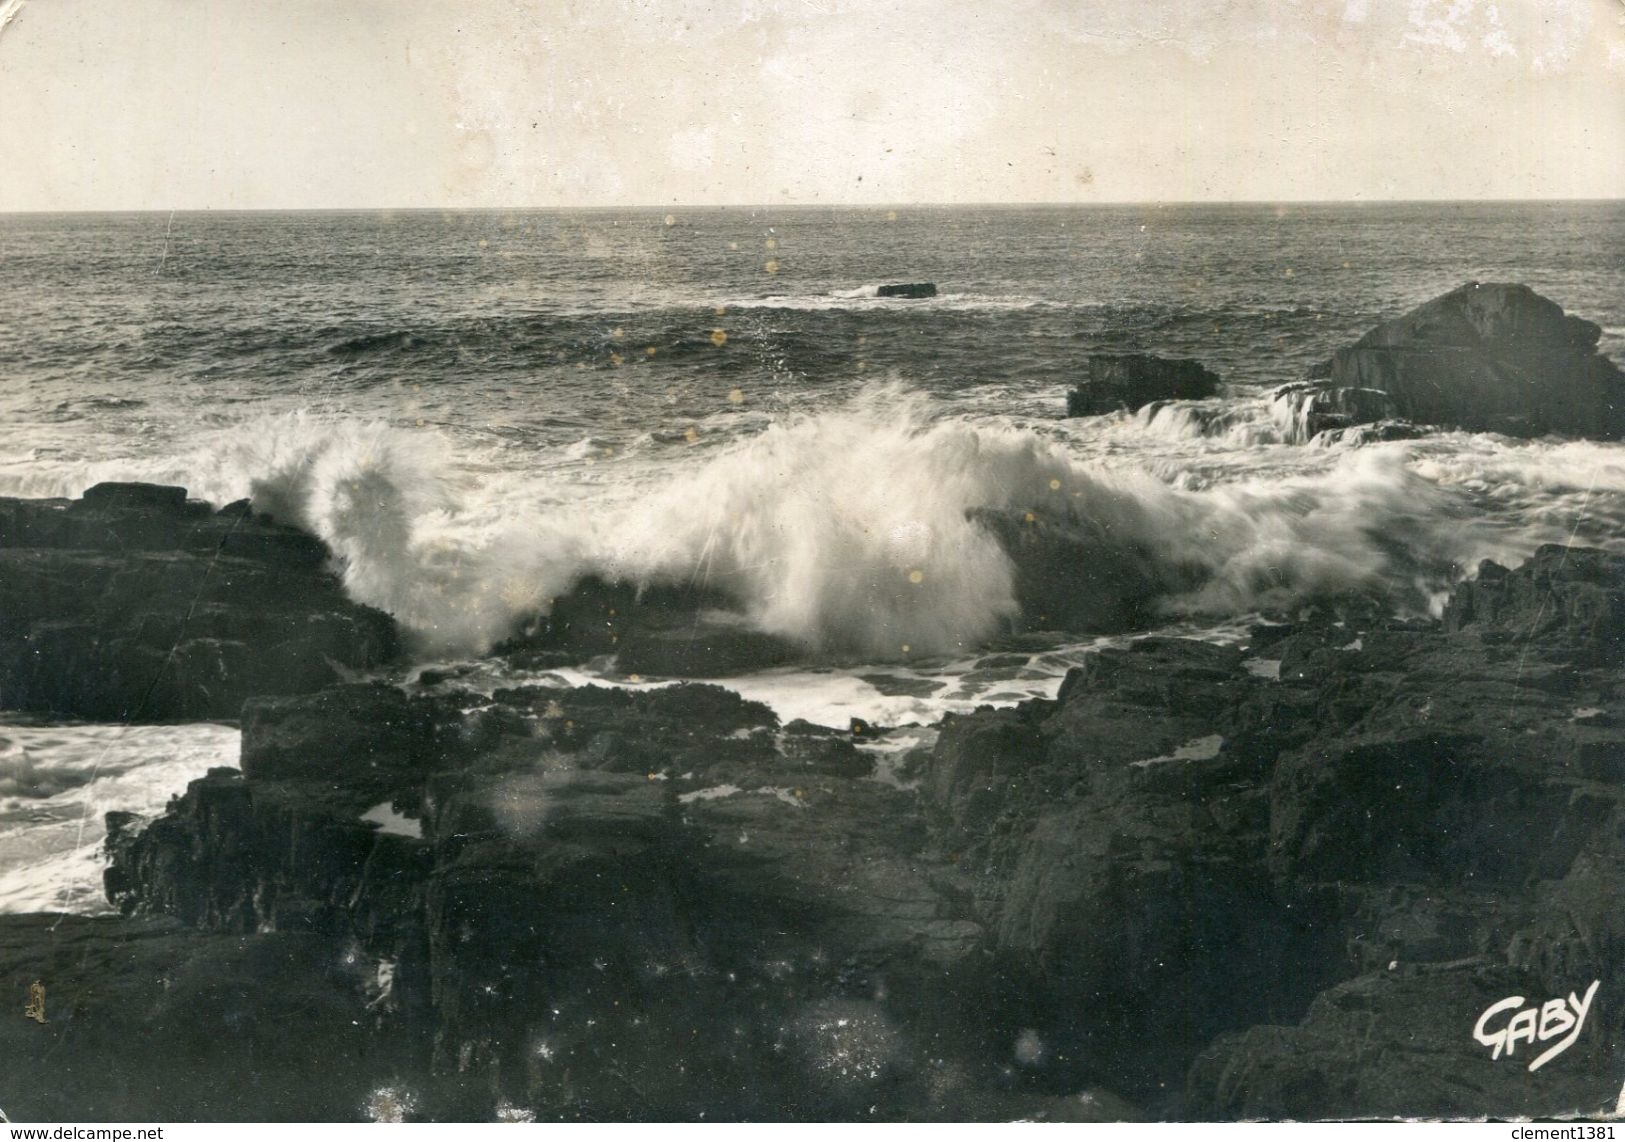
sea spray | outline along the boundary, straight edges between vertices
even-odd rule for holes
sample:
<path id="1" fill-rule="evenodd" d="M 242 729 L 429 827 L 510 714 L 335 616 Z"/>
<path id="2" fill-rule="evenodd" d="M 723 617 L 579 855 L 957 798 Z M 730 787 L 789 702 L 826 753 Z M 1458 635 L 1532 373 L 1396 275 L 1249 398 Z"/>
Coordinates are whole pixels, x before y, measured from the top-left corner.
<path id="1" fill-rule="evenodd" d="M 1428 481 L 1456 488 L 1469 496 L 1479 519 L 1500 536 L 1500 551 L 1484 555 L 1504 563 L 1519 562 L 1542 543 L 1578 543 L 1619 550 L 1625 543 L 1625 450 L 1616 444 L 1548 439 L 1524 442 L 1493 435 L 1457 432 L 1430 437 L 1407 446 L 1411 469 Z"/>
<path id="2" fill-rule="evenodd" d="M 1199 401 L 1158 401 L 1145 405 L 1131 415 L 1135 425 L 1146 434 L 1177 440 L 1212 438 L 1222 445 L 1239 448 L 1287 442 L 1292 438 L 1271 415 L 1271 407 L 1255 398 L 1226 397 Z"/>
<path id="3" fill-rule="evenodd" d="M 1136 602 L 1142 614 L 1231 614 L 1339 591 L 1377 589 L 1401 607 L 1424 611 L 1488 542 L 1462 496 L 1410 473 L 1403 450 L 1377 449 L 1347 455 L 1329 472 L 1293 480 L 1246 481 L 1183 493 L 1142 472 L 1080 461 L 1023 429 L 936 418 L 930 402 L 900 389 L 880 389 L 833 410 L 781 424 L 690 472 L 622 516 L 592 560 L 600 573 L 637 582 L 680 581 L 720 588 L 736 598 L 759 627 L 820 649 L 880 656 L 949 652 L 974 646 L 1012 619 L 1042 626 L 1046 615 L 1023 612 L 1016 558 L 1055 558 L 1056 547 L 1020 543 L 1022 525 L 1067 534 L 1071 565 L 1051 569 L 1075 592 L 1138 589 L 1145 598 L 1105 601 L 1101 609 Z"/>
<path id="4" fill-rule="evenodd" d="M 728 451 L 627 512 L 609 535 L 600 566 L 609 575 L 640 581 L 679 580 L 720 588 L 737 598 L 758 626 L 815 648 L 889 655 L 946 652 L 983 639 L 1015 611 L 1010 563 L 992 536 L 967 518 L 966 509 L 1007 497 L 1037 480 L 1038 448 L 1031 439 L 1015 443 L 1026 462 L 1015 461 L 994 436 L 955 424 L 930 425 L 923 403 L 890 391 L 859 398 L 843 407 L 778 425 Z"/>
<path id="5" fill-rule="evenodd" d="M 211 724 L 144 726 L 79 724 L 48 725 L 0 720 L 0 914 L 35 911 L 110 912 L 104 889 L 102 848 L 106 812 L 116 809 L 151 816 L 161 813 L 168 801 L 213 767 L 235 764 L 240 736 L 236 727 Z"/>
<path id="6" fill-rule="evenodd" d="M 1123 445 L 1130 421 L 1099 440 L 1055 441 L 1005 417 L 971 418 L 899 386 L 882 386 L 824 411 L 782 418 L 712 449 L 663 446 L 597 460 L 587 484 L 580 447 L 489 452 L 431 431 L 297 414 L 269 417 L 202 439 L 192 456 L 151 458 L 132 472 L 98 462 L 37 472 L 27 491 L 74 495 L 96 479 L 135 478 L 187 484 L 195 496 L 221 503 L 249 494 L 258 509 L 313 531 L 332 547 L 353 598 L 394 613 L 424 655 L 481 654 L 589 573 L 638 584 L 698 584 L 725 594 L 753 626 L 798 641 L 812 653 L 889 658 L 966 652 L 1015 624 L 1096 630 L 1175 617 L 1231 616 L 1344 590 L 1379 591 L 1398 609 L 1424 611 L 1484 557 L 1515 564 L 1543 541 L 1619 542 L 1625 515 L 1625 462 L 1606 446 L 1451 435 L 1416 442 L 1371 446 L 1292 463 L 1300 447 L 1205 440 L 1200 481 L 1171 460 L 1150 474 Z M 1039 560 L 1054 589 L 1090 606 L 1034 606 L 1030 580 Z"/>
<path id="7" fill-rule="evenodd" d="M 1185 494 L 1182 523 L 1162 533 L 1158 546 L 1169 557 L 1199 561 L 1209 569 L 1209 579 L 1194 590 L 1165 600 L 1162 613 L 1224 615 L 1254 610 L 1280 610 L 1315 597 L 1357 590 L 1385 595 L 1395 611 L 1419 613 L 1435 612 L 1447 590 L 1486 552 L 1500 550 L 1488 528 L 1473 514 L 1469 500 L 1457 490 L 1435 484 L 1409 470 L 1405 448 L 1386 446 L 1348 452 L 1328 472 L 1284 480 L 1248 480 Z"/>
<path id="8" fill-rule="evenodd" d="M 392 613 L 415 638 L 422 653 L 481 651 L 510 632 L 520 619 L 546 609 L 550 600 L 569 583 L 582 559 L 575 534 L 540 517 L 503 521 L 471 511 L 467 497 L 459 497 L 432 434 L 406 432 L 378 422 L 325 424 L 298 417 L 267 424 L 241 445 L 233 463 L 261 474 L 249 479 L 249 495 L 257 509 L 316 534 L 328 544 L 341 565 L 347 589 L 355 599 Z"/>

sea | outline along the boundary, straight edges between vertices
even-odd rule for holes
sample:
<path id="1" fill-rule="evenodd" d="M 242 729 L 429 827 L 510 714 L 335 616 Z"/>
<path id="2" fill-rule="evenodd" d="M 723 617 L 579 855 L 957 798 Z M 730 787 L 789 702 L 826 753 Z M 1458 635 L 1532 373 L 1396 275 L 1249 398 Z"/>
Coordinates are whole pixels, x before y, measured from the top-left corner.
<path id="1" fill-rule="evenodd" d="M 410 636 L 413 662 L 392 679 L 412 687 L 427 667 L 473 690 L 514 683 L 666 685 L 620 673 L 612 659 L 530 676 L 486 656 L 487 650 L 585 574 L 720 586 L 738 601 L 738 620 L 799 642 L 805 660 L 725 682 L 790 718 L 894 727 L 871 747 L 892 761 L 928 743 L 942 714 L 1054 694 L 1067 669 L 1115 638 L 1013 636 L 1013 568 L 974 510 L 1073 513 L 1172 563 L 1203 568 L 1203 586 L 1159 601 L 1156 630 L 1233 643 L 1263 613 L 1280 614 L 1331 589 L 1378 588 L 1402 611 L 1427 614 L 1486 558 L 1513 565 L 1548 541 L 1625 548 L 1625 445 L 1456 433 L 1358 447 L 1307 442 L 1276 391 L 1378 322 L 1468 281 L 1520 281 L 1602 327 L 1601 350 L 1625 362 L 1625 202 L 1500 202 L 847 208 L 799 207 L 472 211 L 0 215 L 0 496 L 75 496 L 99 480 L 155 480 L 219 504 L 242 499 L 325 538 L 354 598 L 393 612 Z M 229 725 L 109 726 L 0 715 L 0 911 L 101 911 L 101 815 L 112 807 L 152 813 L 211 766 L 236 764 L 237 732 Z M 1065 398 L 1091 354 L 1121 351 L 1198 359 L 1222 377 L 1221 396 L 1195 404 L 1069 420 Z M 879 299 L 881 283 L 935 282 L 932 299 Z"/>

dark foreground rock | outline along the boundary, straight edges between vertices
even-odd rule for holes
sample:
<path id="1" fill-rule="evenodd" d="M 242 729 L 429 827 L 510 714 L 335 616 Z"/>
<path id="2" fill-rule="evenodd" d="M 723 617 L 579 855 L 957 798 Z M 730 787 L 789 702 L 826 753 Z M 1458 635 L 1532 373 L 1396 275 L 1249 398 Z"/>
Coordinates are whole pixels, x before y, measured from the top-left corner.
<path id="1" fill-rule="evenodd" d="M 111 817 L 109 893 L 129 914 L 173 916 L 203 931 L 300 933 L 341 942 L 389 984 L 372 1005 L 381 1036 L 415 1045 L 420 1061 L 401 1082 L 423 1117 L 489 1118 L 508 1105 L 551 1119 L 1036 1117 L 1085 1121 L 1135 1116 L 1135 1108 L 1103 1090 L 1037 1091 L 1006 1071 L 1020 1028 L 986 1023 L 987 997 L 1003 989 L 959 874 L 932 846 L 912 793 L 871 779 L 876 757 L 857 748 L 850 732 L 778 723 L 771 710 L 713 686 L 692 684 L 634 693 L 595 688 L 501 690 L 492 699 L 404 699 L 344 690 L 266 703 L 244 721 L 245 775 L 222 769 L 197 782 L 157 821 Z M 378 712 L 385 725 L 378 747 L 360 757 L 350 730 L 358 710 Z"/>
<path id="2" fill-rule="evenodd" d="M 1068 393 L 1067 416 L 1093 416 L 1123 410 L 1132 412 L 1155 401 L 1204 399 L 1216 395 L 1219 377 L 1195 360 L 1136 355 L 1096 355 L 1087 359 L 1087 377 Z"/>
<path id="3" fill-rule="evenodd" d="M 303 693 L 338 682 L 344 670 L 373 668 L 398 653 L 396 628 L 387 614 L 348 601 L 319 539 L 253 514 L 245 502 L 219 510 L 187 498 L 184 488 L 102 483 L 76 501 L 0 499 L 0 708 L 52 712 L 114 722 L 235 717 L 249 695 Z"/>
<path id="4" fill-rule="evenodd" d="M 1607 440 L 1625 437 L 1625 375 L 1596 349 L 1601 330 L 1596 324 L 1565 313 L 1559 305 L 1520 284 L 1468 283 L 1372 329 L 1355 344 L 1339 350 L 1316 378 L 1280 389 L 1275 396 L 1300 439 L 1358 424 L 1395 419 L 1421 425 L 1531 437 L 1552 434 Z"/>
<path id="5" fill-rule="evenodd" d="M 1036 1070 L 1062 1085 L 1089 1077 L 1165 1115 L 1201 1118 L 1592 1114 L 1614 1105 L 1623 1058 L 1621 1009 L 1598 998 L 1571 1048 L 1533 1073 L 1530 1044 L 1496 1058 L 1471 1033 L 1490 1005 L 1517 995 L 1538 1009 L 1556 997 L 1619 994 L 1624 803 L 1616 778 L 1625 756 L 1625 702 L 1616 667 L 1625 651 L 1625 557 L 1548 547 L 1517 572 L 1487 564 L 1455 597 L 1441 625 L 1376 621 L 1356 610 L 1257 631 L 1249 652 L 1156 638 L 1098 655 L 1069 677 L 1057 700 L 947 719 L 920 789 L 941 846 L 958 854 L 995 956 L 1014 980 L 1046 1059 Z"/>
<path id="6" fill-rule="evenodd" d="M 365 1121 L 384 1110 L 397 1075 L 411 1069 L 414 1044 L 379 1035 L 374 968 L 339 941 L 313 933 L 203 934 L 172 921 L 48 915 L 0 915 L 0 985 L 14 1005 L 0 1023 L 0 1049 L 6 1061 L 5 1113 L 12 1122 L 181 1121 Z M 22 1017 L 31 984 L 44 986 L 44 1023 Z"/>
<path id="7" fill-rule="evenodd" d="M 1486 564 L 1438 623 L 1388 621 L 1354 605 L 1258 629 L 1245 650 L 1158 637 L 1095 655 L 1068 677 L 1057 699 L 947 718 L 931 750 L 899 761 L 849 732 L 779 722 L 768 708 L 702 683 L 639 691 L 536 687 L 429 698 L 355 687 L 262 704 L 244 722 L 245 775 L 217 769 L 151 823 L 110 818 L 108 892 L 131 917 L 170 916 L 203 933 L 295 935 L 351 948 L 379 985 L 367 1004 L 378 1033 L 411 1055 L 399 1078 L 418 1116 L 675 1119 L 1195 1118 L 1590 1114 L 1612 1106 L 1625 1065 L 1625 886 L 1624 693 L 1625 557 L 1547 547 L 1514 572 Z M 1514 996 L 1539 1011 L 1596 983 L 1571 1047 L 1532 1072 L 1533 1042 L 1496 1057 L 1472 1033 L 1504 1029 L 1511 1007 L 1479 1023 L 1489 1007 Z"/>
<path id="8" fill-rule="evenodd" d="M 1156 638 L 1100 655 L 1068 679 L 1057 701 L 948 720 L 923 786 L 941 828 L 956 830 L 982 918 L 1002 955 L 1026 965 L 1037 1033 L 1082 1073 L 1170 1114 L 1201 1118 L 1592 1114 L 1614 1103 L 1625 1026 L 1618 1006 L 1594 1005 L 1572 1048 L 1534 1073 L 1530 1045 L 1496 1059 L 1472 1034 L 1486 1008 L 1515 995 L 1538 1009 L 1555 997 L 1623 991 L 1620 854 L 1625 801 L 1617 782 L 1625 708 L 1616 668 L 1625 638 L 1625 557 L 1548 547 L 1514 573 L 1488 564 L 1455 598 L 1443 627 L 1322 621 L 1260 631 L 1252 664 L 1239 652 Z M 1279 667 L 1279 682 L 1247 667 L 1267 661 Z"/>

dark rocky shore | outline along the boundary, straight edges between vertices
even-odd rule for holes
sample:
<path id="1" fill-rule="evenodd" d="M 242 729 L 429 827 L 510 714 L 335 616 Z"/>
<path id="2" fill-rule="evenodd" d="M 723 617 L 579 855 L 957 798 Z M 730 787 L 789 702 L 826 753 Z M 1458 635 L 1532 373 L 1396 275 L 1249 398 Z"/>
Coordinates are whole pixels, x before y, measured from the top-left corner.
<path id="1" fill-rule="evenodd" d="M 1099 655 L 1068 677 L 1057 699 L 947 718 L 933 747 L 897 761 L 872 750 L 873 728 L 780 725 L 771 709 L 697 682 L 635 693 L 594 687 L 412 693 L 391 684 L 345 683 L 245 702 L 241 770 L 214 770 L 152 822 L 110 813 L 108 891 L 126 919 L 8 917 L 0 922 L 0 959 L 17 990 L 47 980 L 50 1023 L 2 1023 L 23 1066 L 8 1114 L 173 1117 L 357 1117 L 381 1097 L 410 1117 L 668 1118 L 1105 1119 L 1593 1114 L 1612 1105 L 1625 1065 L 1625 919 L 1620 872 L 1625 835 L 1625 556 L 1549 547 L 1516 571 L 1486 564 L 1437 623 L 1394 622 L 1354 600 L 1258 629 L 1245 649 L 1154 637 Z M 1472 1035 L 1482 1011 L 1512 995 L 1535 1007 L 1586 989 L 1600 983 L 1573 1047 L 1532 1073 L 1533 1042 L 1495 1059 Z M 127 1058 L 135 1027 L 154 1048 L 151 1067 Z"/>

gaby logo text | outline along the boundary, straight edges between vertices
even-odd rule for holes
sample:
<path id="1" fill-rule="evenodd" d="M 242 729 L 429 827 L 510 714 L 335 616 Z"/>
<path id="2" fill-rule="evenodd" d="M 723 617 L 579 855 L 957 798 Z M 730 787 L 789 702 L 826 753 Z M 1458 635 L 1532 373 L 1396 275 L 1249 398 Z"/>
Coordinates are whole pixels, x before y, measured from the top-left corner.
<path id="1" fill-rule="evenodd" d="M 1544 1043 L 1561 1036 L 1560 1040 L 1533 1059 L 1527 1069 L 1532 1072 L 1567 1050 L 1579 1037 L 1601 980 L 1592 982 L 1582 998 L 1571 992 L 1567 998 L 1555 998 L 1537 1006 L 1524 1007 L 1525 997 L 1513 996 L 1494 1003 L 1481 1014 L 1473 1030 L 1473 1039 L 1492 1050 L 1492 1059 L 1499 1059 L 1503 1053 L 1510 1057 L 1516 1054 L 1519 1042 L 1530 1044 Z M 1509 1011 L 1516 1012 L 1503 1022 L 1500 1016 Z"/>

